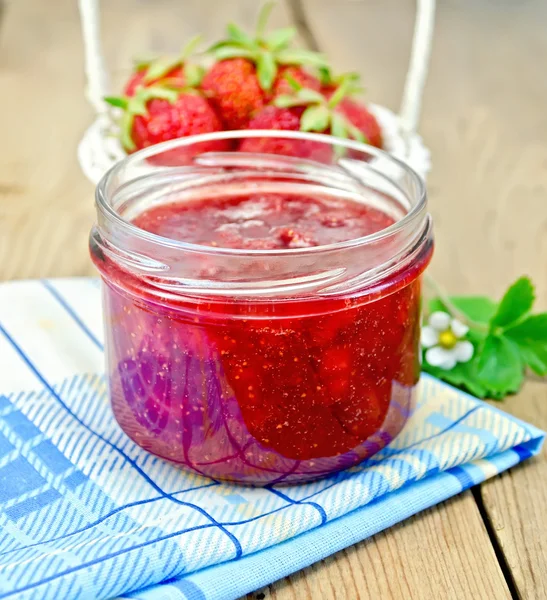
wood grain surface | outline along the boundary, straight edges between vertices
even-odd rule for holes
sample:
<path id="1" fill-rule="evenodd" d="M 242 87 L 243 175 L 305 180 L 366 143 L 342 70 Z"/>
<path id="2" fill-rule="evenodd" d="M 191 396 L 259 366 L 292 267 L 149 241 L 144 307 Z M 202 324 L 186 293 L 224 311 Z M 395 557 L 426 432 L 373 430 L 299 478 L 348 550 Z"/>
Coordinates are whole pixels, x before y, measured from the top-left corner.
<path id="1" fill-rule="evenodd" d="M 439 5 L 431 71 L 425 95 L 421 132 L 433 154 L 434 168 L 429 180 L 430 204 L 435 220 L 437 247 L 432 272 L 450 292 L 500 294 L 511 280 L 526 272 L 537 282 L 539 305 L 547 309 L 547 79 L 547 2 L 543 0 L 443 0 Z M 93 116 L 83 97 L 83 55 L 75 0 L 5 0 L 0 16 L 0 132 L 0 279 L 93 274 L 87 251 L 87 236 L 94 217 L 92 185 L 83 178 L 76 160 L 76 145 Z M 547 598 L 546 539 L 547 462 L 544 456 L 485 484 L 476 499 L 469 492 L 250 596 L 283 599 L 395 598 Z M 297 19 L 302 40 L 327 52 L 338 70 L 360 70 L 370 100 L 397 109 L 406 72 L 415 5 L 409 0 L 295 0 L 280 4 L 272 21 L 276 26 Z M 113 86 L 119 85 L 132 56 L 150 50 L 177 51 L 181 40 L 201 30 L 207 39 L 218 37 L 228 19 L 251 27 L 257 12 L 256 0 L 111 0 L 102 2 L 106 55 L 113 72 Z M 547 427 L 547 385 L 531 381 L 503 408 L 540 426 Z"/>

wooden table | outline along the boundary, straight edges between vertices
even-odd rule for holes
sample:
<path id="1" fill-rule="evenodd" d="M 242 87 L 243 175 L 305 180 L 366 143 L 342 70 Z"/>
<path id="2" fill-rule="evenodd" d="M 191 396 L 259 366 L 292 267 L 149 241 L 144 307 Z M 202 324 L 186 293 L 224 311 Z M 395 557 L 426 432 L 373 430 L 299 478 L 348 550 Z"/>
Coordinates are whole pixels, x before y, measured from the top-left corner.
<path id="1" fill-rule="evenodd" d="M 547 2 L 543 0 L 445 0 L 439 3 L 436 36 L 421 131 L 433 154 L 434 168 L 429 180 L 430 206 L 435 219 L 437 249 L 431 272 L 453 293 L 501 294 L 508 283 L 524 272 L 534 277 L 541 309 L 547 308 L 547 55 Z M 75 0 L 4 0 L 0 17 L 0 279 L 93 274 L 87 250 L 87 235 L 94 217 L 93 189 L 80 172 L 75 153 L 77 142 L 93 116 L 83 97 L 82 46 Z M 251 598 L 302 599 L 366 598 L 431 599 L 547 598 L 547 459 L 543 456 L 254 594 Z M 359 69 L 371 100 L 397 109 L 407 63 L 415 3 L 409 0 L 296 0 L 280 5 L 273 19 L 276 25 L 295 21 L 304 42 L 325 51 L 339 70 Z M 118 72 L 128 67 L 130 56 L 151 48 L 161 51 L 177 49 L 181 40 L 200 30 L 211 38 L 219 36 L 226 21 L 232 19 L 250 27 L 256 14 L 256 0 L 111 0 L 102 2 L 108 63 Z M 520 394 L 506 401 L 502 408 L 547 429 L 547 387 L 544 382 L 529 380 Z"/>

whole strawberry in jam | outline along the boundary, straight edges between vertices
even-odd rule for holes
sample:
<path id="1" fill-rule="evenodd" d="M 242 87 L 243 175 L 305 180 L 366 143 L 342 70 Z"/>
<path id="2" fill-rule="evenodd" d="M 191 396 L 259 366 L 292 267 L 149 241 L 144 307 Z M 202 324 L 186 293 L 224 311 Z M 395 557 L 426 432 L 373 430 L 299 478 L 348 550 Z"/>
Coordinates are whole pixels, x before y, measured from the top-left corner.
<path id="1" fill-rule="evenodd" d="M 136 61 L 134 71 L 124 87 L 124 94 L 128 97 L 134 96 L 139 87 L 148 87 L 160 84 L 175 89 L 181 89 L 185 87 L 195 87 L 199 85 L 203 76 L 203 69 L 199 66 L 188 61 L 200 40 L 200 36 L 195 36 L 187 44 L 179 56 L 164 56 L 152 59 L 141 59 Z"/>
<path id="2" fill-rule="evenodd" d="M 268 3 L 260 13 L 255 37 L 251 37 L 234 24 L 230 24 L 227 29 L 227 39 L 215 44 L 210 50 L 217 61 L 206 74 L 202 82 L 202 89 L 214 104 L 226 128 L 231 129 L 240 129 L 246 127 L 252 117 L 276 95 L 285 89 L 286 68 L 290 67 L 290 76 L 305 85 L 319 89 L 319 81 L 304 70 L 303 65 L 318 66 L 325 64 L 324 59 L 316 53 L 306 50 L 290 48 L 290 44 L 296 33 L 295 28 L 284 28 L 265 35 L 266 22 L 273 5 Z"/>
<path id="3" fill-rule="evenodd" d="M 120 138 L 124 150 L 129 153 L 163 142 L 192 135 L 215 132 L 222 130 L 221 122 L 208 101 L 196 91 L 191 89 L 181 92 L 159 86 L 152 86 L 138 89 L 133 97 L 125 98 L 106 98 L 107 102 L 123 110 Z M 192 149 L 192 156 L 188 155 L 189 151 L 183 147 L 176 150 L 165 152 L 157 158 L 156 162 L 167 165 L 185 164 L 196 153 L 196 149 Z M 198 152 L 227 150 L 227 141 L 213 141 L 200 144 Z"/>

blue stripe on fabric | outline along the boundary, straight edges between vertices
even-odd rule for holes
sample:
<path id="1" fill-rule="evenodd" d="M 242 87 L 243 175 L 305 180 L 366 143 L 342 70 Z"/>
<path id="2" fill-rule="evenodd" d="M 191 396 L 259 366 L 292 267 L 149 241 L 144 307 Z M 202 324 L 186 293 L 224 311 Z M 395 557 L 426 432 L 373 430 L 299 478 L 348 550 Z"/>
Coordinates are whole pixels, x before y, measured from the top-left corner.
<path id="1" fill-rule="evenodd" d="M 285 494 L 274 488 L 267 486 L 264 488 L 267 489 L 272 493 L 291 504 L 298 505 L 309 505 L 316 509 L 320 516 L 321 520 L 321 525 L 324 525 L 327 521 L 327 516 L 325 511 L 323 507 L 316 503 L 304 500 L 294 500 Z"/>
<path id="2" fill-rule="evenodd" d="M 14 349 L 23 361 L 50 393 L 73 418 L 90 433 L 97 437 L 121 455 L 141 476 L 154 489 L 163 496 L 177 504 L 194 509 L 222 531 L 233 543 L 237 557 L 242 556 L 242 546 L 234 535 L 219 524 L 214 517 L 202 508 L 194 504 L 180 500 L 167 493 L 161 488 L 139 467 L 137 463 L 102 435 L 92 429 L 77 416 L 65 403 L 24 352 L 6 330 L 0 322 L 0 332 Z"/>
<path id="3" fill-rule="evenodd" d="M 81 328 L 88 337 L 99 350 L 104 351 L 104 346 L 84 323 L 79 316 L 66 300 L 48 280 L 41 280 L 42 284 Z"/>
<path id="4" fill-rule="evenodd" d="M 533 454 L 528 446 L 523 444 L 513 446 L 512 450 L 517 453 L 521 461 L 525 460 L 533 456 L 535 454 Z"/>
<path id="5" fill-rule="evenodd" d="M 475 485 L 475 481 L 473 479 L 467 471 L 465 467 L 458 466 L 446 471 L 451 475 L 455 477 L 460 483 L 462 487 L 462 491 L 464 491 Z"/>

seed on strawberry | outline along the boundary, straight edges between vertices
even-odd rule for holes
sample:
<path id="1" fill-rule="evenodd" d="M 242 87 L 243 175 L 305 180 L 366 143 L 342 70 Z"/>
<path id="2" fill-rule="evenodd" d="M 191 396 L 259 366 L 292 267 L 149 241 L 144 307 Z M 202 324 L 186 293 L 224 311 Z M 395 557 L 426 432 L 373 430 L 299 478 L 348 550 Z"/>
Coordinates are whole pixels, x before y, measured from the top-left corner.
<path id="1" fill-rule="evenodd" d="M 290 44 L 296 33 L 295 28 L 285 28 L 265 34 L 266 21 L 274 4 L 268 3 L 264 7 L 259 16 L 255 37 L 250 36 L 234 24 L 228 25 L 226 39 L 214 45 L 210 50 L 217 61 L 205 76 L 202 83 L 202 89 L 213 103 L 226 127 L 230 129 L 240 129 L 245 127 L 253 116 L 261 109 L 276 92 L 275 87 L 284 88 L 283 77 L 279 77 L 285 67 L 291 66 L 299 69 L 291 74 L 309 86 L 311 82 L 301 69 L 301 65 L 322 66 L 326 61 L 318 54 L 307 50 L 290 48 Z"/>
<path id="2" fill-rule="evenodd" d="M 147 88 L 139 88 L 133 98 L 106 98 L 106 101 L 124 111 L 121 123 L 121 142 L 124 149 L 129 153 L 163 142 L 192 135 L 220 131 L 222 127 L 217 115 L 206 99 L 192 90 L 179 92 L 158 86 L 152 86 Z M 162 165 L 186 164 L 196 153 L 196 149 L 181 149 L 165 152 L 157 159 Z M 199 153 L 214 150 L 220 151 L 227 149 L 227 141 L 221 140 L 200 144 Z"/>

